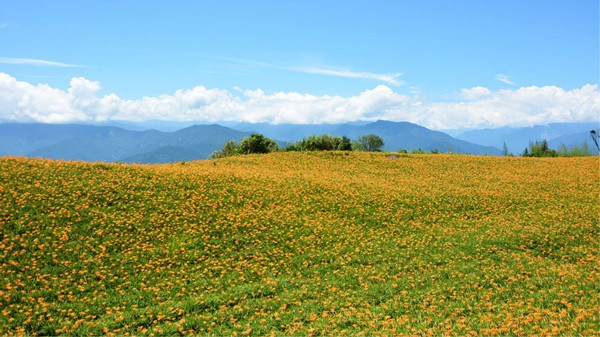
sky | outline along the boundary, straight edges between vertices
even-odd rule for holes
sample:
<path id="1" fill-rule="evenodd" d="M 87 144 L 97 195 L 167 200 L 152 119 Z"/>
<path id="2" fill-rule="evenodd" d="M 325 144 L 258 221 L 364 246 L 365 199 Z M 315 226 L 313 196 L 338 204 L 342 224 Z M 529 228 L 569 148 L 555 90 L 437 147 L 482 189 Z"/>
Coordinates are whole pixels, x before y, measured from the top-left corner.
<path id="1" fill-rule="evenodd" d="M 284 123 L 329 123 L 381 119 L 412 122 L 435 129 L 481 128 L 600 120 L 599 67 L 599 2 L 591 0 L 392 1 L 293 1 L 59 1 L 0 0 L 0 121 L 57 123 L 155 120 L 212 122 L 225 121 Z"/>

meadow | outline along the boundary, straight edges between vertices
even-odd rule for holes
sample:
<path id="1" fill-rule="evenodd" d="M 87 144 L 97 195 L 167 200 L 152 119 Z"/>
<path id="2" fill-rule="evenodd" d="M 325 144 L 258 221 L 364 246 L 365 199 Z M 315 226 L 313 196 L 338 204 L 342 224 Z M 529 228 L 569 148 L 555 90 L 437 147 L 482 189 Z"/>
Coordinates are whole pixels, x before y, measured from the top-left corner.
<path id="1" fill-rule="evenodd" d="M 343 152 L 293 152 L 229 157 L 215 160 L 155 165 L 141 165 L 70 162 L 12 157 L 0 158 L 0 335 L 488 335 L 597 335 L 599 331 L 599 191 L 600 163 L 598 157 L 574 158 L 521 158 L 434 154 L 399 154 L 397 158 L 387 158 L 385 153 Z"/>

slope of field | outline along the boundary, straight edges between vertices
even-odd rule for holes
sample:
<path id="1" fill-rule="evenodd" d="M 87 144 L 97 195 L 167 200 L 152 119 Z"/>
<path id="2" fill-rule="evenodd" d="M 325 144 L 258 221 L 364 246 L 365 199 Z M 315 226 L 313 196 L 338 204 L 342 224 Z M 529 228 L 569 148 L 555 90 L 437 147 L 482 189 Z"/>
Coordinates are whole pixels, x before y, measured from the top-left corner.
<path id="1" fill-rule="evenodd" d="M 239 156 L 217 160 L 158 165 L 137 165 L 70 162 L 8 157 L 0 159 L 0 334 L 91 335 L 209 335 L 416 335 L 580 335 L 596 335 L 599 328 L 599 259 L 598 158 L 516 158 L 451 155 L 401 155 L 396 160 L 381 153 L 320 152 Z"/>

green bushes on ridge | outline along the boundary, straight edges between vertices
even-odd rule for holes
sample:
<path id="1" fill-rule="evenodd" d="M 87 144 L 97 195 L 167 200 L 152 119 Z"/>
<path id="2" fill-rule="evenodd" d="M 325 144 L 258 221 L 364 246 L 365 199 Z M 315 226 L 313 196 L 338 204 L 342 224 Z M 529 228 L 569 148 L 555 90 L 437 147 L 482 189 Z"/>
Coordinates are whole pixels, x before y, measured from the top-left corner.
<path id="1" fill-rule="evenodd" d="M 345 136 L 341 137 L 337 136 L 332 136 L 328 134 L 321 135 L 313 135 L 306 137 L 299 141 L 286 147 L 286 151 L 333 151 L 335 150 L 348 151 L 352 150 L 351 140 Z"/>
<path id="2" fill-rule="evenodd" d="M 570 157 L 593 156 L 594 154 L 585 141 L 580 147 L 575 145 L 568 148 L 566 145 L 562 144 L 559 146 L 558 150 L 554 150 L 548 147 L 547 140 L 540 141 L 530 142 L 529 147 L 525 149 L 521 156 L 526 157 Z"/>
<path id="3" fill-rule="evenodd" d="M 211 159 L 221 158 L 241 154 L 264 153 L 268 153 L 276 151 L 280 149 L 275 141 L 260 134 L 251 134 L 251 136 L 245 138 L 239 143 L 233 140 L 231 140 L 224 144 L 221 150 L 217 150 L 210 155 Z"/>

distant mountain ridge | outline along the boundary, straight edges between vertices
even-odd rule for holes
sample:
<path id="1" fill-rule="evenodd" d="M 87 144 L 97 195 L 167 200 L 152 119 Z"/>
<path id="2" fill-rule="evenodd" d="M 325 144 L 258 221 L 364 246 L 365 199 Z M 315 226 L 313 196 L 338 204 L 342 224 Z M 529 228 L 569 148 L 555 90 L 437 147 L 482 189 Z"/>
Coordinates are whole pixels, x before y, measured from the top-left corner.
<path id="1" fill-rule="evenodd" d="M 36 124 L 11 124 L 0 124 L 0 156 L 10 155 L 39 157 L 53 159 L 78 160 L 89 161 L 158 163 L 185 160 L 194 160 L 205 159 L 215 150 L 219 148 L 227 141 L 233 139 L 238 141 L 251 134 L 217 125 L 197 125 L 171 132 L 164 132 L 155 130 L 139 131 L 133 131 L 111 126 Z"/>
<path id="2" fill-rule="evenodd" d="M 160 163 L 206 159 L 212 152 L 221 148 L 223 144 L 230 140 L 239 141 L 254 132 L 262 133 L 266 136 L 275 140 L 282 146 L 299 140 L 307 135 L 328 133 L 332 135 L 347 136 L 354 140 L 366 134 L 376 134 L 382 137 L 386 144 L 384 149 L 391 151 L 422 149 L 426 151 L 436 150 L 444 152 L 450 151 L 458 153 L 501 155 L 501 150 L 491 146 L 482 146 L 454 138 L 442 132 L 434 131 L 412 123 L 402 122 L 376 121 L 339 124 L 299 125 L 239 124 L 231 128 L 215 124 L 207 125 L 196 125 L 169 132 L 153 130 L 128 130 L 120 127 L 70 124 L 20 124 L 12 123 L 0 124 L 0 156 L 10 155 L 39 157 L 54 159 L 113 162 Z"/>

